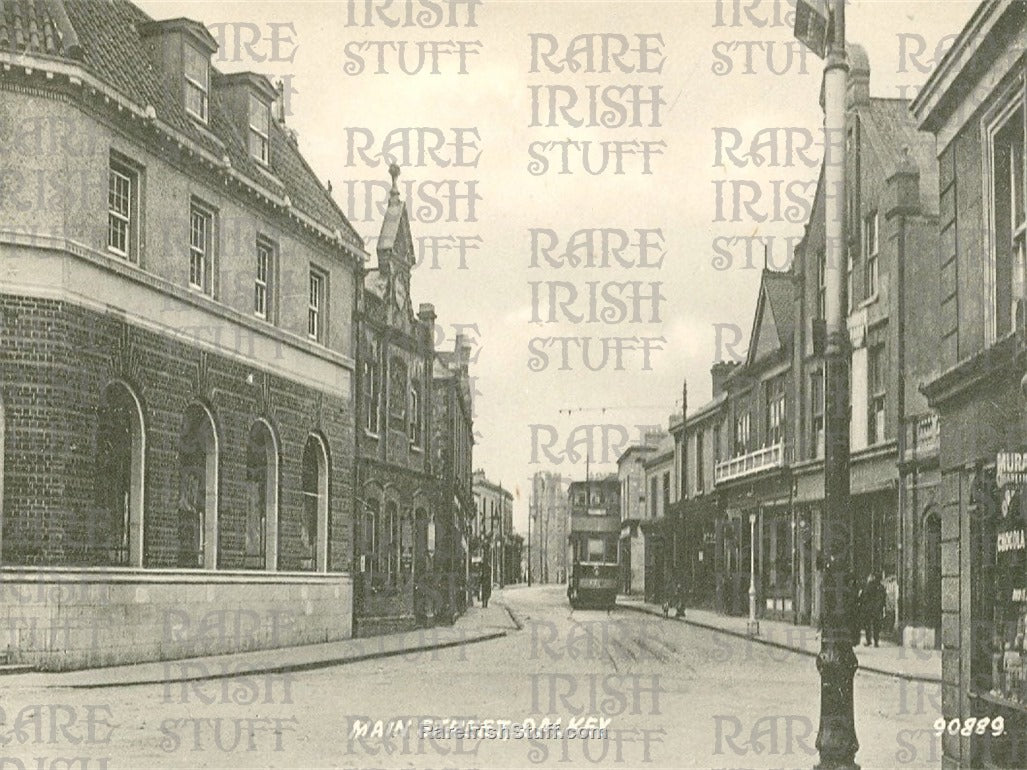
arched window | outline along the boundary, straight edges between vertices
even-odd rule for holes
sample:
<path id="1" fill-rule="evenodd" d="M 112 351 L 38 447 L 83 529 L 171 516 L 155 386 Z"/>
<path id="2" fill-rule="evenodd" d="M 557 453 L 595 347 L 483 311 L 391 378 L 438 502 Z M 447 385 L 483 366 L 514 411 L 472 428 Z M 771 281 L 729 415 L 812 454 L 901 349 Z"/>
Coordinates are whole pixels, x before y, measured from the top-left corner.
<path id="1" fill-rule="evenodd" d="M 207 408 L 199 404 L 192 404 L 186 411 L 180 443 L 179 458 L 180 478 L 179 499 L 178 555 L 177 562 L 179 567 L 216 569 L 217 563 L 218 451 L 217 434 L 213 417 Z"/>
<path id="2" fill-rule="evenodd" d="M 377 559 L 377 537 L 381 507 L 378 498 L 368 497 L 364 502 L 363 510 L 361 518 L 362 523 L 361 540 L 361 554 L 364 559 L 363 570 L 373 584 L 379 571 Z"/>
<path id="3" fill-rule="evenodd" d="M 245 534 L 244 568 L 273 570 L 277 568 L 278 488 L 278 458 L 277 443 L 269 424 L 263 420 L 259 420 L 251 427 L 247 447 L 246 493 L 247 500 Z"/>
<path id="4" fill-rule="evenodd" d="M 303 515 L 301 521 L 301 534 L 303 549 L 301 560 L 301 569 L 323 572 L 327 567 L 328 482 L 329 474 L 328 459 L 324 441 L 314 433 L 308 437 L 304 450 L 302 473 L 302 490 L 304 501 Z"/>
<path id="5" fill-rule="evenodd" d="M 410 444 L 415 447 L 422 447 L 422 414 L 424 407 L 420 379 L 416 376 L 410 380 L 409 413 L 409 428 L 408 432 Z"/>
<path id="6" fill-rule="evenodd" d="M 411 508 L 405 508 L 402 512 L 400 517 L 397 546 L 398 562 L 398 571 L 401 578 L 400 582 L 405 582 L 409 579 L 413 566 L 413 544 L 414 538 L 413 529 L 412 512 Z"/>
<path id="7" fill-rule="evenodd" d="M 406 432 L 407 428 L 406 424 L 408 395 L 407 368 L 406 362 L 398 356 L 392 356 L 389 361 L 389 374 L 388 411 L 390 419 L 390 428 Z"/>
<path id="8" fill-rule="evenodd" d="M 98 415 L 97 470 L 94 481 L 99 512 L 92 528 L 98 534 L 100 542 L 89 543 L 95 548 L 90 560 L 105 564 L 143 566 L 143 535 L 145 456 L 145 432 L 141 405 L 132 390 L 123 382 L 113 382 L 105 389 Z"/>

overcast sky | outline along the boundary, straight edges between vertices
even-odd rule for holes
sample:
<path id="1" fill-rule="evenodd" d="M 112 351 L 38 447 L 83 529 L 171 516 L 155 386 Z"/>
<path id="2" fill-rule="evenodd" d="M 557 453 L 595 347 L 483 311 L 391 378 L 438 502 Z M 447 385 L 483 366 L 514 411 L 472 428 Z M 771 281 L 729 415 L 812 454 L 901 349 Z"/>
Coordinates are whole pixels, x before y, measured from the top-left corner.
<path id="1" fill-rule="evenodd" d="M 822 64 L 792 41 L 789 3 L 766 0 L 735 17 L 735 2 L 531 2 L 486 0 L 469 14 L 467 1 L 412 3 L 413 26 L 405 26 L 405 4 L 395 0 L 382 14 L 398 27 L 367 11 L 385 2 L 224 3 L 143 0 L 139 4 L 156 19 L 187 16 L 211 25 L 224 44 L 215 64 L 223 71 L 253 70 L 289 80 L 289 125 L 298 131 L 301 150 L 373 250 L 382 215 L 365 204 L 384 202 L 385 191 L 366 183 L 389 181 L 385 163 L 372 168 L 358 149 L 374 160 L 391 130 L 418 127 L 446 136 L 437 161 L 413 141 L 399 180 L 415 182 L 410 206 L 414 239 L 452 246 L 414 271 L 413 302 L 433 302 L 445 336 L 439 346 L 452 349 L 455 324 L 470 324 L 476 357 L 475 465 L 516 492 L 515 527 L 526 530 L 528 478 L 540 468 L 584 479 L 585 459 L 553 465 L 532 439 L 532 430 L 562 452 L 577 425 L 603 425 L 611 443 L 680 412 L 682 379 L 688 378 L 690 412 L 710 399 L 709 366 L 733 351 L 717 344 L 717 324 L 729 344 L 738 328 L 743 338 L 733 352 L 745 353 L 763 256 L 757 244 L 747 266 L 745 241 L 735 240 L 731 265 L 719 261 L 714 239 L 773 238 L 769 266 L 785 269 L 817 177 L 819 149 L 800 151 L 822 126 L 818 100 Z M 966 23 L 977 2 L 853 1 L 848 7 L 848 35 L 870 53 L 872 96 L 910 98 L 923 82 L 939 48 Z M 591 227 L 624 230 L 632 243 L 623 256 L 639 261 L 639 229 L 647 231 L 651 267 L 532 266 L 532 227 L 556 231 L 560 253 L 573 232 Z M 662 301 L 639 300 L 637 321 L 599 294 L 600 321 L 588 322 L 590 284 L 617 299 L 637 280 L 644 296 L 657 281 Z M 553 337 L 587 338 L 593 367 L 600 363 L 603 338 L 650 338 L 651 351 L 623 349 L 618 371 L 613 340 L 606 368 L 587 370 L 579 343 L 539 343 Z M 763 148 L 769 163 L 742 167 L 724 152 L 742 139 L 734 157 L 741 161 L 758 131 L 775 128 L 775 140 Z M 579 301 L 558 312 L 560 323 L 532 322 L 550 315 L 549 292 L 557 280 L 573 285 Z M 591 472 L 615 470 L 615 457 L 596 428 Z M 603 148 L 627 150 L 618 175 L 611 155 L 605 174 L 584 171 L 585 141 L 591 170 L 600 169 Z M 601 125 L 590 128 L 589 96 L 605 98 L 596 112 Z M 578 103 L 550 124 L 550 105 L 564 106 L 571 97 Z M 572 38 L 590 33 L 593 46 L 579 45 L 566 66 Z M 438 207 L 433 201 L 450 188 L 462 197 Z M 563 149 L 543 143 L 572 140 L 563 174 Z M 761 197 L 750 209 L 733 205 L 747 201 L 755 189 Z M 539 53 L 557 52 L 532 64 L 532 39 Z M 471 245 L 462 268 L 456 245 Z M 570 354 L 568 369 L 560 369 L 563 344 Z M 478 195 L 471 220 L 467 194 Z"/>

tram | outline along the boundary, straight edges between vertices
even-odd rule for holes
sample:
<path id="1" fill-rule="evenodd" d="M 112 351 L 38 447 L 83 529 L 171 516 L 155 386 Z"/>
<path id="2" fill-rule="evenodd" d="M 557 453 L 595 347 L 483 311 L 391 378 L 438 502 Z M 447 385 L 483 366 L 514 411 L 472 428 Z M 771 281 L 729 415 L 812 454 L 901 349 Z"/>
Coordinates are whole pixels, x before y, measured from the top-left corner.
<path id="1" fill-rule="evenodd" d="M 620 527 L 619 484 L 615 475 L 609 478 L 572 483 L 570 489 L 571 523 L 569 541 L 569 560 L 572 566 L 568 578 L 568 598 L 572 608 L 592 607 L 610 609 L 614 608 L 621 576 L 618 558 L 618 544 Z"/>

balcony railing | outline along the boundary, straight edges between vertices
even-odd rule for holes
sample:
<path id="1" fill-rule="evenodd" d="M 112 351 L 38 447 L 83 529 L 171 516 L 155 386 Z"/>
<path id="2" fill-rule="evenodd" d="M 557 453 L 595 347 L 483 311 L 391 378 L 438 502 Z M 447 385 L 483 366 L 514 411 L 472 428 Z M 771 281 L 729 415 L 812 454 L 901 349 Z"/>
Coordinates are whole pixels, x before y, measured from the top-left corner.
<path id="1" fill-rule="evenodd" d="M 714 470 L 714 483 L 718 484 L 769 469 L 783 466 L 785 462 L 784 443 L 778 443 L 731 459 L 717 464 Z"/>
<path id="2" fill-rule="evenodd" d="M 939 419 L 937 413 L 931 412 L 911 417 L 906 420 L 906 443 L 904 460 L 922 459 L 936 455 L 939 450 Z"/>

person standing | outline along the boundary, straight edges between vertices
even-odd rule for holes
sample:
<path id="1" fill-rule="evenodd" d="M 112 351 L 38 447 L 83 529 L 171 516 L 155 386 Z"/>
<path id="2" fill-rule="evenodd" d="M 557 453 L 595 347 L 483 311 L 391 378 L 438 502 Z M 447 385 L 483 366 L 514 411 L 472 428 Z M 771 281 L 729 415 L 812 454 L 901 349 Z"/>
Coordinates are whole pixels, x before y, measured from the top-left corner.
<path id="1" fill-rule="evenodd" d="M 487 608 L 492 589 L 492 571 L 490 562 L 483 562 L 481 567 L 480 586 L 480 595 L 483 608 Z"/>
<path id="2" fill-rule="evenodd" d="M 886 601 L 886 591 L 875 574 L 869 574 L 865 585 L 860 592 L 859 599 L 859 607 L 865 635 L 865 646 L 869 646 L 872 640 L 875 647 L 879 646 L 879 632 Z"/>

